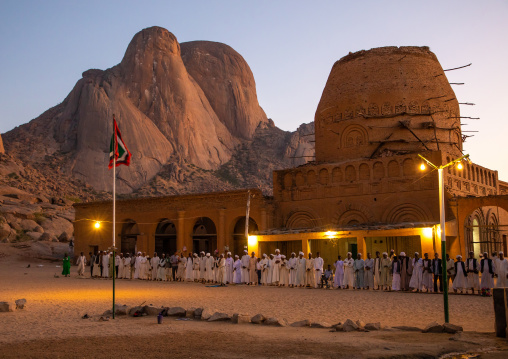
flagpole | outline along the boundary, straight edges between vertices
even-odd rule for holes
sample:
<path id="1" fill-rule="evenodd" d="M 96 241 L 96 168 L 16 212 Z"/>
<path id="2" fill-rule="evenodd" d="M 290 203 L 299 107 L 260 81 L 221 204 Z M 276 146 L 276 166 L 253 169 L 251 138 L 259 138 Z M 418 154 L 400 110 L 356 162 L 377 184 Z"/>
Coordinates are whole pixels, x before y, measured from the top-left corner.
<path id="1" fill-rule="evenodd" d="M 245 236 L 248 242 L 249 221 L 250 213 L 250 190 L 248 190 L 248 196 L 246 208 L 246 215 L 245 232 Z"/>
<path id="2" fill-rule="evenodd" d="M 113 164 L 113 224 L 112 233 L 113 255 L 113 293 L 112 318 L 115 319 L 115 287 L 116 267 L 115 240 L 116 218 L 116 151 L 118 145 L 117 141 L 117 137 L 115 131 L 114 121 L 113 122 L 114 149 L 114 153 L 115 152 Z M 114 114 L 112 118 L 114 119 Z"/>

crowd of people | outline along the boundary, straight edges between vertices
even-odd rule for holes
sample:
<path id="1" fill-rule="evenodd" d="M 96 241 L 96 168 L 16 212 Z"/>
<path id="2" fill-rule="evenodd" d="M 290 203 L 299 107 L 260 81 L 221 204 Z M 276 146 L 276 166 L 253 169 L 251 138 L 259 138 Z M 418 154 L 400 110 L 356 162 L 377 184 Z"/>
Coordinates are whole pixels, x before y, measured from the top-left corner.
<path id="1" fill-rule="evenodd" d="M 324 260 L 317 251 L 315 258 L 311 252 L 306 259 L 303 252 L 294 253 L 288 258 L 277 249 L 274 254 L 263 254 L 261 258 L 256 257 L 253 251 L 250 256 L 246 249 L 241 257 L 227 252 L 220 254 L 216 251 L 213 255 L 204 252 L 185 255 L 180 251 L 170 255 L 154 253 L 152 257 L 140 252 L 134 255 L 120 253 L 114 256 L 110 251 L 100 251 L 96 254 L 90 253 L 90 277 L 95 278 L 133 279 L 159 281 L 187 281 L 209 283 L 220 285 L 234 284 L 367 290 L 430 292 L 443 292 L 442 260 L 436 252 L 432 260 L 426 252 L 422 259 L 417 251 L 412 258 L 401 252 L 398 257 L 393 250 L 389 254 L 376 252 L 373 258 L 369 252 L 364 260 L 360 252 L 355 260 L 350 251 L 344 259 L 339 255 L 336 262 L 324 269 Z M 492 254 L 491 259 L 486 251 L 479 259 L 475 258 L 473 252 L 469 252 L 469 256 L 464 262 L 459 254 L 455 260 L 446 255 L 446 269 L 449 282 L 454 292 L 490 295 L 490 288 L 508 286 L 508 261 L 502 252 Z M 87 259 L 82 251 L 77 260 L 78 275 L 84 276 Z"/>

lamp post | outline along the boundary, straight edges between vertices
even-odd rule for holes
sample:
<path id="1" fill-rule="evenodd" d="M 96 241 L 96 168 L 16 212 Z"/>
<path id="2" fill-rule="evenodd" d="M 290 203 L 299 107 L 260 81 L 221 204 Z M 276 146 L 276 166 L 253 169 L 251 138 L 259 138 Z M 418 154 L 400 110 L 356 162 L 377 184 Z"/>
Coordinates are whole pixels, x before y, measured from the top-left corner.
<path id="1" fill-rule="evenodd" d="M 443 170 L 444 168 L 458 164 L 457 167 L 460 171 L 463 167 L 460 161 L 465 160 L 469 161 L 469 154 L 460 157 L 444 165 L 437 166 L 421 155 L 419 154 L 419 156 L 425 163 L 421 164 L 420 169 L 425 171 L 425 164 L 426 162 L 430 166 L 438 171 L 439 199 L 440 221 L 441 234 L 442 266 L 442 276 L 444 308 L 445 323 L 449 323 L 448 287 L 448 285 L 446 255 L 446 246 L 445 223 L 445 194 Z"/>

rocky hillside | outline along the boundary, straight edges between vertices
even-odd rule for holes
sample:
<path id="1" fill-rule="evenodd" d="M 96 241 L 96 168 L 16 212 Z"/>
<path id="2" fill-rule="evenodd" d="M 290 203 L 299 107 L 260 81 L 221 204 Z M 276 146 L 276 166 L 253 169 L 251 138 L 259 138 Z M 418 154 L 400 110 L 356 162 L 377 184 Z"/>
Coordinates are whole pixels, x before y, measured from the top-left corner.
<path id="1" fill-rule="evenodd" d="M 0 221 L 3 225 L 0 240 L 27 238 L 36 226 L 19 226 L 22 220 L 36 221 L 37 217 L 51 222 L 65 212 L 65 218 L 73 219 L 71 204 L 75 202 L 110 198 L 112 172 L 107 170 L 113 113 L 117 118 L 123 137 L 133 156 L 130 167 L 118 166 L 117 190 L 120 197 L 194 193 L 252 187 L 261 188 L 268 196 L 272 190 L 272 171 L 302 164 L 314 158 L 313 124 L 303 125 L 295 132 L 282 131 L 268 118 L 258 102 L 254 77 L 247 63 L 240 54 L 225 44 L 205 41 L 196 41 L 179 44 L 175 36 L 161 27 L 152 27 L 141 31 L 134 36 L 120 64 L 105 70 L 93 69 L 86 71 L 63 102 L 48 110 L 37 118 L 2 135 L 6 154 L 0 153 Z M 69 231 L 60 229 L 49 234 L 55 240 Z"/>

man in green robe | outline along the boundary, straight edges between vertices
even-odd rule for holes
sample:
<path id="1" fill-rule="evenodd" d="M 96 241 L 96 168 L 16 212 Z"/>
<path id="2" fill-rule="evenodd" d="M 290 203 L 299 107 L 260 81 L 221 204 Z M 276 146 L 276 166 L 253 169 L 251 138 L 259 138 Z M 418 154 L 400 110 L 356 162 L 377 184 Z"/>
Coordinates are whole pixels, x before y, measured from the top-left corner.
<path id="1" fill-rule="evenodd" d="M 62 275 L 65 275 L 65 277 L 70 276 L 70 268 L 71 266 L 70 259 L 67 253 L 65 253 L 64 256 L 63 262 L 63 266 Z"/>

